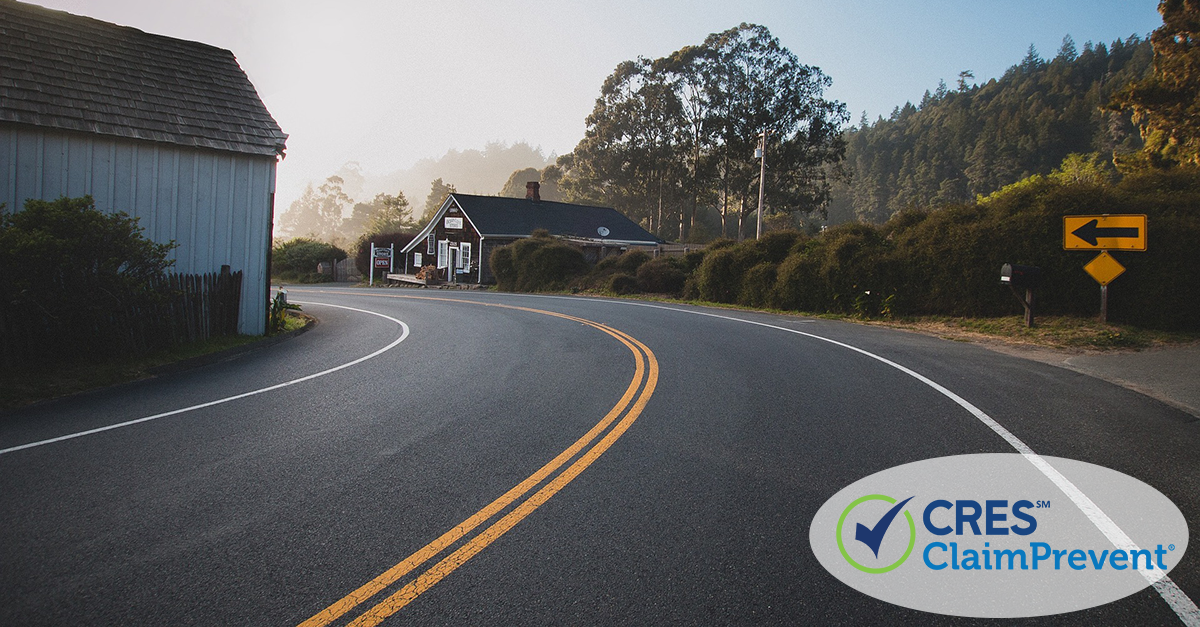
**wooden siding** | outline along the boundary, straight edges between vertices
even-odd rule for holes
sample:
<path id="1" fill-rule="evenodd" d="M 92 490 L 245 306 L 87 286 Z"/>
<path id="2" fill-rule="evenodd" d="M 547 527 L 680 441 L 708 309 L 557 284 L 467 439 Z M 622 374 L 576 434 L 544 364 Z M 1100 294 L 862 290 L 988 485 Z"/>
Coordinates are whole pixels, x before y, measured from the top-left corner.
<path id="1" fill-rule="evenodd" d="M 466 275 L 459 277 L 464 282 L 474 283 L 478 282 L 478 272 L 481 261 L 480 252 L 480 237 L 470 221 L 465 217 L 463 212 L 457 210 L 453 213 L 449 212 L 436 218 L 437 222 L 432 231 L 435 236 L 435 241 L 447 240 L 456 244 L 467 243 L 471 245 L 471 271 Z M 436 247 L 433 255 L 427 253 L 427 236 L 420 239 L 416 247 L 402 257 L 398 258 L 397 272 L 404 272 L 406 262 L 409 274 L 416 274 L 420 268 L 414 267 L 414 253 L 422 253 L 422 265 L 436 264 Z M 445 221 L 446 217 L 457 218 L 463 218 L 463 229 L 445 229 Z M 449 280 L 449 273 L 442 279 Z"/>
<path id="2" fill-rule="evenodd" d="M 176 241 L 174 272 L 189 274 L 213 273 L 225 264 L 244 275 L 239 332 L 257 335 L 264 334 L 267 302 L 267 255 L 270 238 L 276 162 L 274 157 L 221 152 L 159 143 L 123 140 L 100 136 L 0 124 L 0 199 L 7 211 L 20 210 L 27 198 L 53 200 L 61 196 L 76 197 L 91 194 L 99 211 L 111 212 L 123 211 L 138 219 L 145 235 L 156 242 Z"/>

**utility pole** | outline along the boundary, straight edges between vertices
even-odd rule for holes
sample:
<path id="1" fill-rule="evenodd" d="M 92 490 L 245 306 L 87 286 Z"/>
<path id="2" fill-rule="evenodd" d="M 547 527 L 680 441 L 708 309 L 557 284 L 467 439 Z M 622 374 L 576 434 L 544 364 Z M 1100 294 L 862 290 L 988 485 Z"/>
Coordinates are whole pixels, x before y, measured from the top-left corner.
<path id="1" fill-rule="evenodd" d="M 763 213 L 764 207 L 765 177 L 765 152 L 767 136 L 773 132 L 764 127 L 763 131 L 759 134 L 760 144 L 757 155 L 760 159 L 760 184 L 757 217 L 757 228 L 756 239 L 760 239 L 762 234 Z"/>

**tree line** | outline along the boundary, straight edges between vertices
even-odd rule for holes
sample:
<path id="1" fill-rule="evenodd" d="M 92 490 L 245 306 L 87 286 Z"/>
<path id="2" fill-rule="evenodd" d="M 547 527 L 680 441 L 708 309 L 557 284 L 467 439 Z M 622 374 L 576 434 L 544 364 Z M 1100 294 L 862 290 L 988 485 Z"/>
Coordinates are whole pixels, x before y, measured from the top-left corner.
<path id="1" fill-rule="evenodd" d="M 304 238 L 329 243 L 345 248 L 353 245 L 357 241 L 370 236 L 418 229 L 431 218 L 448 194 L 455 193 L 455 186 L 438 178 L 432 181 L 420 216 L 416 215 L 408 199 L 402 191 L 393 194 L 379 193 L 370 201 L 356 202 L 343 189 L 345 182 L 339 175 L 332 175 L 315 189 L 310 183 L 303 193 L 280 217 L 277 239 Z"/>
<path id="2" fill-rule="evenodd" d="M 961 71 L 954 89 L 942 82 L 916 105 L 908 103 L 870 124 L 866 118 L 851 126 L 845 105 L 823 97 L 831 79 L 818 68 L 803 64 L 762 25 L 742 24 L 655 60 L 642 57 L 620 63 L 602 85 L 582 141 L 554 164 L 515 170 L 498 194 L 522 197 L 525 181 L 540 180 L 544 199 L 614 207 L 666 240 L 704 241 L 717 237 L 744 238 L 757 207 L 760 183 L 766 188 L 766 223 L 769 228 L 807 226 L 812 233 L 818 220 L 882 223 L 905 209 L 969 203 L 1029 176 L 1048 174 L 1057 167 L 1111 179 L 1135 169 L 1197 163 L 1200 79 L 1196 3 L 1189 0 L 1162 0 L 1163 25 L 1147 41 L 1135 36 L 1105 44 L 1086 42 L 1080 50 L 1068 35 L 1053 58 L 1044 60 L 1031 44 L 1025 58 L 998 78 L 976 85 L 972 71 Z M 355 204 L 349 219 L 339 213 L 352 203 L 333 176 L 315 190 L 310 186 L 281 221 L 282 233 L 329 239 L 341 232 L 377 232 L 377 220 L 401 229 L 420 226 L 454 186 L 439 179 L 433 181 L 423 217 L 417 219 L 402 193 Z M 756 149 L 766 151 L 766 169 L 762 172 Z"/>
<path id="3" fill-rule="evenodd" d="M 969 70 L 961 73 L 954 90 L 943 82 L 916 105 L 908 103 L 870 124 L 865 118 L 845 131 L 847 177 L 836 184 L 829 212 L 832 222 L 852 220 L 879 223 L 907 208 L 968 202 L 1034 174 L 1047 174 L 1071 154 L 1096 154 L 1106 161 L 1141 150 L 1142 140 L 1129 112 L 1107 106 L 1119 91 L 1150 73 L 1154 53 L 1150 42 L 1134 36 L 1105 45 L 1086 42 L 1081 53 L 1068 35 L 1054 58 L 1045 61 L 1031 45 L 1025 58 L 1002 75 L 981 85 L 968 83 L 973 76 Z"/>

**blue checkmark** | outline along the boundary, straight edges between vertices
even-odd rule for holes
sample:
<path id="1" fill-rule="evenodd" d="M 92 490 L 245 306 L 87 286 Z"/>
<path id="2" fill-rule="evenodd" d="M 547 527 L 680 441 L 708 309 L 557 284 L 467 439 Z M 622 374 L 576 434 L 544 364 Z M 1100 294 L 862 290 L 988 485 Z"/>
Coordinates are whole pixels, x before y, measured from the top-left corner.
<path id="1" fill-rule="evenodd" d="M 884 536 L 894 519 L 903 508 L 906 503 L 914 497 L 910 497 L 892 507 L 876 524 L 873 528 L 869 528 L 860 523 L 856 525 L 855 539 L 863 543 L 872 550 L 876 558 L 878 558 L 878 551 Z"/>

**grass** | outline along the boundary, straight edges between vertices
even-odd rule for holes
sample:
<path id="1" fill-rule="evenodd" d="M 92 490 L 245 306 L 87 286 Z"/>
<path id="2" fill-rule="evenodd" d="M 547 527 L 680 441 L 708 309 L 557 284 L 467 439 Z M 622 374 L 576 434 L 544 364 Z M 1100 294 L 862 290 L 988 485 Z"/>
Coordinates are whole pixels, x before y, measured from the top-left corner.
<path id="1" fill-rule="evenodd" d="M 1147 329 L 1125 324 L 1101 323 L 1095 318 L 1084 318 L 1061 316 L 1038 317 L 1033 328 L 1025 328 L 1022 316 L 991 318 L 960 318 L 927 316 L 916 318 L 903 318 L 878 323 L 886 325 L 934 333 L 952 339 L 994 339 L 1010 343 L 1035 345 L 1063 349 L 1111 350 L 1116 349 L 1142 349 L 1166 345 L 1194 343 L 1200 340 L 1200 332 L 1171 332 Z"/>
<path id="2" fill-rule="evenodd" d="M 64 363 L 47 368 L 1 373 L 0 378 L 0 411 L 14 409 L 31 403 L 146 378 L 152 376 L 154 369 L 191 359 L 255 343 L 267 339 L 260 336 L 236 335 L 219 337 L 204 341 L 177 346 L 151 355 L 78 364 Z M 308 321 L 305 317 L 288 315 L 285 333 L 304 327 Z"/>
<path id="3" fill-rule="evenodd" d="M 664 295 L 636 294 L 625 296 L 603 292 L 592 292 L 591 295 L 613 298 L 626 298 L 736 310 L 750 311 L 888 326 L 928 333 L 956 341 L 996 341 L 1010 344 L 1029 345 L 1060 349 L 1109 350 L 1138 350 L 1159 346 L 1189 344 L 1200 342 L 1200 332 L 1176 332 L 1147 329 L 1125 324 L 1101 323 L 1095 318 L 1084 318 L 1065 316 L 1044 316 L 1036 318 L 1034 328 L 1025 328 L 1023 316 L 1013 316 L 993 318 L 969 318 L 942 316 L 898 317 L 893 319 L 863 318 L 859 316 L 831 313 L 811 313 L 779 310 L 767 308 L 751 308 L 738 305 L 672 298 Z"/>

